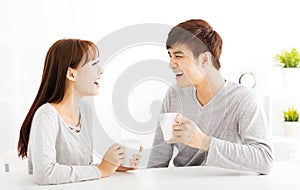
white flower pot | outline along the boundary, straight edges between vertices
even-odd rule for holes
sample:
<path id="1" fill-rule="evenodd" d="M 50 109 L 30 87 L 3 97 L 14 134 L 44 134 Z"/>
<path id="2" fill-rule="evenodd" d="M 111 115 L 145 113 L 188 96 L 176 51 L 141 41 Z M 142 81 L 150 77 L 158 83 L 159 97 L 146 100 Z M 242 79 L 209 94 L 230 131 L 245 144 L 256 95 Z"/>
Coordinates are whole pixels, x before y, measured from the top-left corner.
<path id="1" fill-rule="evenodd" d="M 284 136 L 289 137 L 295 138 L 299 137 L 299 132 L 300 122 L 284 122 L 283 125 L 283 130 Z"/>

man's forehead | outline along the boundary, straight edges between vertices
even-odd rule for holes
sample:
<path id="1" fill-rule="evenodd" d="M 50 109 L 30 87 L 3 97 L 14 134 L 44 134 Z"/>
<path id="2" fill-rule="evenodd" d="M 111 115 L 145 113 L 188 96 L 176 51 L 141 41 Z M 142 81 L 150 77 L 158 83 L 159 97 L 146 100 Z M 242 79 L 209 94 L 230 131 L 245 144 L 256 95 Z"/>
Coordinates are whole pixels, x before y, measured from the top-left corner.
<path id="1" fill-rule="evenodd" d="M 187 55 L 191 53 L 191 52 L 187 47 L 180 45 L 181 46 L 177 45 L 179 46 L 175 46 L 168 49 L 168 52 L 172 54 L 187 54 Z"/>

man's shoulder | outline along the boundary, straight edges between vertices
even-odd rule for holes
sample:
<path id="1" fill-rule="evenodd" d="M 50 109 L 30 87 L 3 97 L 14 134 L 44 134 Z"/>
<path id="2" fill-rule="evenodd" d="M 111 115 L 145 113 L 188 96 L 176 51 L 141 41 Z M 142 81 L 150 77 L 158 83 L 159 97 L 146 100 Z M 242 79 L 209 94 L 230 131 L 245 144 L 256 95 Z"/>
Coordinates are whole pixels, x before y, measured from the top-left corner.
<path id="1" fill-rule="evenodd" d="M 192 94 L 190 93 L 194 91 L 194 87 L 192 86 L 182 88 L 175 85 L 173 85 L 169 87 L 166 94 L 168 96 L 172 96 L 172 97 L 176 96 L 180 97 L 178 96 L 183 96 L 187 94 Z"/>
<path id="2" fill-rule="evenodd" d="M 254 90 L 244 86 L 243 85 L 232 82 L 228 82 L 227 86 L 226 87 L 226 95 L 227 99 L 231 101 L 232 103 L 235 102 L 251 102 L 253 103 L 257 101 L 257 97 L 255 92 Z"/>
<path id="3" fill-rule="evenodd" d="M 229 94 L 237 95 L 241 97 L 247 96 L 251 96 L 255 94 L 253 90 L 254 89 L 250 89 L 240 84 L 234 82 L 228 81 L 227 80 L 226 89 L 226 93 Z"/>

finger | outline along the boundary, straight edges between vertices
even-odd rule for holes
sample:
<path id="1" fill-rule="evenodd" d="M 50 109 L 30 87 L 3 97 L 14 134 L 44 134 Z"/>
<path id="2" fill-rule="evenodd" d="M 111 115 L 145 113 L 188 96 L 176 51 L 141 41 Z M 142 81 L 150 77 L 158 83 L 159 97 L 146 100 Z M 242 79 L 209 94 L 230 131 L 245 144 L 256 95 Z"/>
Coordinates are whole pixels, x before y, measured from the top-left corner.
<path id="1" fill-rule="evenodd" d="M 118 148 L 120 149 L 115 149 L 114 152 L 115 155 L 120 155 L 124 154 L 124 149 L 122 148 Z"/>
<path id="2" fill-rule="evenodd" d="M 110 147 L 112 148 L 116 150 L 116 149 L 120 149 L 121 148 L 121 144 L 117 143 L 115 144 L 114 144 Z"/>
<path id="3" fill-rule="evenodd" d="M 178 131 L 182 130 L 181 124 L 176 124 L 172 126 L 173 130 L 174 131 Z"/>
<path id="4" fill-rule="evenodd" d="M 119 162 L 123 162 L 125 159 L 125 155 L 124 154 L 122 155 L 115 155 L 115 159 L 119 161 Z"/>
<path id="5" fill-rule="evenodd" d="M 134 170 L 138 168 L 137 167 L 135 164 L 130 164 L 130 170 Z"/>
<path id="6" fill-rule="evenodd" d="M 134 154 L 133 157 L 135 160 L 141 160 L 142 156 L 143 155 L 138 154 Z"/>
<path id="7" fill-rule="evenodd" d="M 173 137 L 178 138 L 180 138 L 182 136 L 182 132 L 180 131 L 173 131 Z"/>
<path id="8" fill-rule="evenodd" d="M 116 156 L 118 156 L 120 158 L 125 156 L 124 152 L 116 152 Z"/>
<path id="9" fill-rule="evenodd" d="M 115 158 L 120 158 L 124 157 L 124 152 L 123 152 L 119 150 L 114 150 L 112 153 Z"/>
<path id="10" fill-rule="evenodd" d="M 120 147 L 117 151 L 121 153 L 124 153 L 125 151 L 123 147 Z"/>
<path id="11" fill-rule="evenodd" d="M 117 170 L 118 171 L 123 172 L 125 172 L 132 169 L 121 165 L 120 165 Z"/>
<path id="12" fill-rule="evenodd" d="M 132 164 L 137 165 L 141 162 L 139 160 L 131 159 L 130 162 Z"/>
<path id="13" fill-rule="evenodd" d="M 116 153 L 115 158 L 120 159 L 125 159 L 125 155 L 123 154 L 117 154 Z"/>
<path id="14" fill-rule="evenodd" d="M 186 130 L 187 126 L 186 128 L 187 124 L 183 123 L 180 123 L 179 127 L 180 129 L 180 131 L 186 131 Z"/>
<path id="15" fill-rule="evenodd" d="M 182 122 L 181 121 L 181 117 L 183 116 L 179 113 L 178 113 L 175 118 L 175 122 L 178 123 Z"/>
<path id="16" fill-rule="evenodd" d="M 118 164 L 121 165 L 124 163 L 125 159 L 124 157 L 118 159 Z"/>
<path id="17" fill-rule="evenodd" d="M 142 152 L 144 150 L 143 146 L 140 146 L 140 148 L 139 152 Z"/>
<path id="18" fill-rule="evenodd" d="M 130 160 L 130 167 L 135 168 L 137 168 L 140 163 L 139 161 L 134 160 Z"/>
<path id="19" fill-rule="evenodd" d="M 134 170 L 138 168 L 134 168 L 130 166 L 128 167 L 126 167 L 122 166 L 124 167 L 124 171 Z"/>

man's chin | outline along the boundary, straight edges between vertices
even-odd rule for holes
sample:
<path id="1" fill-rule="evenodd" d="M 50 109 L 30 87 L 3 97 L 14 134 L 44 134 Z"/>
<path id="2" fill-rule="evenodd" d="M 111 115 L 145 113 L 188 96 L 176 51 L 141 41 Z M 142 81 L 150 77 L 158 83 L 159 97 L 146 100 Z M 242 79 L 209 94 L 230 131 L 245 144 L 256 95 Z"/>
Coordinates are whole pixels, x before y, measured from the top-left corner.
<path id="1" fill-rule="evenodd" d="M 176 86 L 179 88 L 184 88 L 192 86 L 194 86 L 190 83 L 183 83 L 177 82 Z"/>

